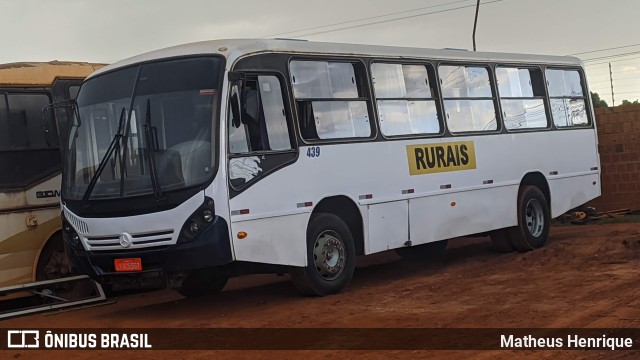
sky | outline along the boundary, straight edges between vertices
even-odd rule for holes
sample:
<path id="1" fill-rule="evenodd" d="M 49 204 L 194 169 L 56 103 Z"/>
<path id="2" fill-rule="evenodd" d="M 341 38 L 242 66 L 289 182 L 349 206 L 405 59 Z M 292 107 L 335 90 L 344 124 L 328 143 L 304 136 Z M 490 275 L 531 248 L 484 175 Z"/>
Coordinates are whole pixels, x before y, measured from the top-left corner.
<path id="1" fill-rule="evenodd" d="M 111 63 L 138 54 L 174 45 L 212 39 L 278 37 L 297 38 L 320 41 L 435 48 L 457 48 L 472 49 L 472 34 L 476 0 L 269 0 L 240 0 L 230 1 L 208 0 L 53 0 L 0 0 L 0 32 L 3 44 L 0 53 L 0 63 L 31 61 L 67 60 Z M 590 90 L 597 92 L 611 105 L 611 93 L 608 64 L 611 61 L 616 105 L 624 99 L 633 100 L 640 98 L 640 40 L 638 36 L 640 8 L 640 0 L 481 0 L 476 40 L 478 51 L 490 51 L 558 55 L 578 54 L 585 62 Z M 606 51 L 595 50 L 618 48 Z"/>

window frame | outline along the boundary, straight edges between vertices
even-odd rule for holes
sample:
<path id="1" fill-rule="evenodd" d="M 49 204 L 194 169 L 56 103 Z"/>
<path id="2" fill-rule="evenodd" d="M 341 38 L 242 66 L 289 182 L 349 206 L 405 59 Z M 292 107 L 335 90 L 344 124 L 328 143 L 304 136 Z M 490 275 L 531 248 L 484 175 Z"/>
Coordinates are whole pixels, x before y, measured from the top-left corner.
<path id="1" fill-rule="evenodd" d="M 10 116 L 11 109 L 9 105 L 9 96 L 36 95 L 43 95 L 47 97 L 49 102 L 44 106 L 47 106 L 53 103 L 53 99 L 52 88 L 15 88 L 15 90 L 11 88 L 5 88 L 0 91 L 0 98 L 5 99 L 0 101 L 4 101 L 5 107 L 5 114 L 7 121 L 11 121 Z M 33 146 L 32 145 L 21 147 L 3 147 L 0 143 L 0 152 L 9 151 L 49 150 L 53 150 L 60 151 L 61 145 L 59 139 L 57 144 L 50 146 L 46 146 L 46 136 L 44 132 L 44 123 L 42 119 L 40 121 L 42 128 L 43 137 L 45 140 L 45 145 Z M 52 117 L 53 127 L 50 131 L 54 131 L 57 138 L 57 115 L 53 109 L 50 109 Z M 31 134 L 28 130 L 28 118 L 27 120 L 27 139 L 30 139 Z M 43 111 L 40 108 L 40 113 Z"/>
<path id="2" fill-rule="evenodd" d="M 552 130 L 553 120 L 550 107 L 550 100 L 545 72 L 545 67 L 539 65 L 524 63 L 493 63 L 495 83 L 500 111 L 500 116 L 502 125 L 506 133 L 534 132 L 547 131 Z M 531 97 L 506 97 L 502 98 L 500 95 L 499 85 L 497 79 L 497 71 L 500 67 L 504 68 L 535 69 L 539 70 L 542 76 L 544 95 Z M 505 118 L 501 103 L 501 99 L 511 100 L 542 99 L 545 107 L 545 113 L 547 120 L 547 127 L 516 129 L 508 129 L 505 123 Z"/>
<path id="3" fill-rule="evenodd" d="M 368 65 L 369 61 L 369 57 L 365 56 L 359 58 L 351 56 L 341 56 L 337 54 L 325 55 L 306 55 L 292 54 L 288 59 L 286 65 L 288 80 L 288 87 L 290 91 L 292 112 L 294 113 L 294 125 L 297 131 L 297 135 L 302 143 L 300 145 L 316 146 L 326 144 L 338 144 L 368 142 L 374 142 L 378 138 L 379 130 L 376 111 L 374 107 L 373 100 L 374 96 L 372 87 L 370 70 Z M 317 101 L 364 101 L 367 107 L 367 111 L 371 132 L 368 137 L 356 137 L 325 139 L 305 139 L 302 133 L 302 128 L 300 125 L 300 115 L 298 109 L 298 103 L 304 101 Z M 365 97 L 353 98 L 308 98 L 296 99 L 294 91 L 293 80 L 291 72 L 291 61 L 309 61 L 332 62 L 350 63 L 354 65 L 354 74 L 356 78 L 356 85 Z M 360 75 L 356 66 L 360 67 Z"/>
<path id="4" fill-rule="evenodd" d="M 229 131 L 230 119 L 232 115 L 231 108 L 229 105 L 231 101 L 233 82 L 229 81 L 227 100 L 227 114 L 226 119 L 227 125 L 224 130 L 226 145 L 228 159 L 245 157 L 251 154 L 258 155 L 278 154 L 298 152 L 298 145 L 296 133 L 295 121 L 289 103 L 289 86 L 284 75 L 279 72 L 271 70 L 261 71 L 249 71 L 239 70 L 238 72 L 246 76 L 253 78 L 254 76 L 257 82 L 259 76 L 274 76 L 280 83 L 280 87 L 287 126 L 289 133 L 289 138 L 291 145 L 291 149 L 281 150 L 264 150 L 241 152 L 242 153 L 231 152 L 229 138 L 230 133 Z"/>
<path id="5" fill-rule="evenodd" d="M 589 129 L 594 127 L 594 122 L 592 110 L 591 96 L 586 79 L 583 67 L 579 66 L 559 65 L 545 65 L 543 73 L 545 84 L 545 89 L 549 103 L 550 121 L 553 130 L 558 130 Z M 554 121 L 551 106 L 551 99 L 583 99 L 585 103 L 585 111 L 587 119 L 587 124 L 570 126 L 557 126 Z M 551 70 L 574 71 L 578 73 L 583 93 L 583 97 L 568 97 L 564 96 L 560 97 L 551 97 L 549 89 L 549 83 L 546 76 L 546 70 Z"/>
<path id="6" fill-rule="evenodd" d="M 15 148 L 9 147 L 0 147 L 0 156 L 7 160 L 20 164 L 19 168 L 26 172 L 21 174 L 13 173 L 2 179 L 2 183 L 0 183 L 0 190 L 6 192 L 24 191 L 36 185 L 55 177 L 59 175 L 62 168 L 62 159 L 60 155 L 60 150 L 61 146 L 59 142 L 56 146 L 48 146 L 44 145 Z M 3 110 L 3 115 L 9 117 L 8 99 L 7 95 L 19 95 L 30 94 L 47 95 L 50 102 L 56 96 L 53 88 L 55 84 L 50 87 L 36 86 L 14 86 L 4 85 L 0 86 L 0 99 L 7 108 Z M 54 120 L 57 115 L 54 112 Z M 45 167 L 39 167 L 42 163 Z M 41 128 L 44 134 L 44 127 Z"/>
<path id="7" fill-rule="evenodd" d="M 4 115 L 6 117 L 7 121 L 7 126 L 9 126 L 10 110 L 9 111 L 7 92 L 5 91 L 0 91 L 0 103 L 1 101 L 4 107 L 3 111 L 1 111 L 5 114 L 0 114 L 0 116 Z M 17 149 L 11 148 L 10 143 L 10 135 L 8 135 L 7 138 L 7 145 L 9 145 L 5 148 L 1 142 L 0 145 L 0 152 L 7 151 L 14 151 L 19 149 Z"/>
<path id="8" fill-rule="evenodd" d="M 370 59 L 368 64 L 370 87 L 372 95 L 372 105 L 375 110 L 376 126 L 379 130 L 380 135 L 384 140 L 433 138 L 444 137 L 447 133 L 447 128 L 445 124 L 443 103 L 441 103 L 442 99 L 438 76 L 436 68 L 432 62 L 416 59 L 387 59 L 379 57 L 375 57 Z M 412 134 L 386 135 L 383 133 L 380 121 L 380 114 L 378 106 L 378 98 L 375 93 L 375 86 L 373 83 L 373 73 L 371 68 L 375 63 L 399 65 L 420 65 L 425 67 L 430 78 L 430 88 L 432 92 L 431 98 L 384 98 L 383 100 L 427 101 L 433 100 L 436 107 L 436 113 L 440 129 L 438 133 L 422 133 Z"/>
<path id="9" fill-rule="evenodd" d="M 446 130 L 452 137 L 465 136 L 497 134 L 503 133 L 502 109 L 499 103 L 497 85 L 494 70 L 497 64 L 496 62 L 488 62 L 484 63 L 472 61 L 467 62 L 463 61 L 457 61 L 443 60 L 436 63 L 436 74 L 439 90 L 439 98 L 442 103 L 443 121 L 446 125 Z M 486 69 L 489 79 L 492 98 L 482 97 L 469 97 L 445 98 L 442 88 L 442 84 L 440 80 L 440 66 L 482 67 Z M 480 131 L 470 131 L 454 132 L 449 127 L 445 103 L 448 100 L 492 100 L 494 107 L 496 126 L 496 130 Z"/>

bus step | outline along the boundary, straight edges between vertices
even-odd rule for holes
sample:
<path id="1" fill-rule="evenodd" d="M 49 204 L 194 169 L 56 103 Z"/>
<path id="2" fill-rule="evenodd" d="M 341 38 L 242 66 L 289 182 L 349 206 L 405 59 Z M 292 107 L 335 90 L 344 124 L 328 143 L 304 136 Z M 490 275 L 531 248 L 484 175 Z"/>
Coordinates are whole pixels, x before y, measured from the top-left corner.
<path id="1" fill-rule="evenodd" d="M 85 275 L 74 276 L 51 280 L 41 281 L 31 283 L 0 288 L 0 305 L 5 305 L 0 307 L 0 319 L 3 319 L 57 309 L 65 308 L 103 301 L 107 299 L 101 285 Z M 74 281 L 88 282 L 93 288 L 91 295 L 80 298 L 65 298 L 63 294 L 56 294 L 48 287 Z M 30 298 L 24 298 L 2 301 L 2 296 L 23 292 L 27 292 L 35 295 Z M 34 305 L 31 300 L 36 296 L 39 297 L 39 303 Z"/>

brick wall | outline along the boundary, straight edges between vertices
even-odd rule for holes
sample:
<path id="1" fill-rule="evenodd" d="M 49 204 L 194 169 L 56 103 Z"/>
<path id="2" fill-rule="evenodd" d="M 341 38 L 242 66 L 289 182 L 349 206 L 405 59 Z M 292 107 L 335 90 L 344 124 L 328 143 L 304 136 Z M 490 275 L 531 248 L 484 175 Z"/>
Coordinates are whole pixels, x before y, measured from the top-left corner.
<path id="1" fill-rule="evenodd" d="M 627 208 L 640 209 L 640 105 L 629 105 L 610 108 L 600 108 L 595 111 L 599 143 L 599 150 L 601 165 L 601 176 L 602 196 L 590 203 L 599 211 Z"/>

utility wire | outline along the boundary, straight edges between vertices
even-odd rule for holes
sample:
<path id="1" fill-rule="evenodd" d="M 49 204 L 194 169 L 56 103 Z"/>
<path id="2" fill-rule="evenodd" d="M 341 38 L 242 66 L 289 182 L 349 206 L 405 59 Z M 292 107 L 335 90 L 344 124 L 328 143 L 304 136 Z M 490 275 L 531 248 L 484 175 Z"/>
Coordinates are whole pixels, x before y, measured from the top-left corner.
<path id="1" fill-rule="evenodd" d="M 621 92 L 616 91 L 614 95 L 625 94 L 640 94 L 640 91 Z M 593 91 L 591 92 L 596 92 L 600 95 L 607 94 L 605 95 L 609 95 L 611 94 L 610 90 L 602 92 L 597 91 Z"/>
<path id="2" fill-rule="evenodd" d="M 384 23 L 402 20 L 441 13 L 462 9 L 467 8 L 476 7 L 475 3 L 472 5 L 462 6 L 448 9 L 430 12 L 400 17 L 392 19 L 384 20 L 362 24 L 355 25 L 334 29 L 326 30 L 298 35 L 291 37 L 296 38 L 316 35 L 327 33 L 352 29 L 367 26 L 376 25 Z M 492 0 L 481 4 L 487 5 L 493 3 L 501 2 L 506 0 Z"/>
<path id="3" fill-rule="evenodd" d="M 619 62 L 633 60 L 640 59 L 640 57 L 635 57 L 633 58 L 623 59 L 607 61 L 598 63 L 590 64 L 585 64 L 585 66 L 592 66 L 596 65 L 607 64 L 611 62 Z"/>
<path id="4" fill-rule="evenodd" d="M 632 80 L 636 79 L 640 79 L 640 77 L 614 77 L 614 80 L 617 81 Z M 610 80 L 600 80 L 596 81 L 589 81 L 590 84 L 601 83 L 610 83 Z M 589 78 L 589 76 L 586 77 Z"/>
<path id="5" fill-rule="evenodd" d="M 636 52 L 631 52 L 618 54 L 606 56 L 599 57 L 587 59 L 583 59 L 584 62 L 588 62 L 593 61 L 605 59 L 615 58 L 622 57 L 630 55 L 640 54 L 640 51 L 634 51 Z"/>
<path id="6" fill-rule="evenodd" d="M 569 56 L 573 56 L 577 55 L 586 54 L 592 53 L 605 51 L 619 49 L 632 47 L 636 46 L 640 46 L 640 43 L 636 44 L 634 44 L 616 47 L 609 48 L 596 50 L 581 52 L 570 54 L 567 55 Z"/>
<path id="7" fill-rule="evenodd" d="M 398 12 L 390 13 L 369 17 L 351 20 L 318 26 L 306 28 L 273 34 L 259 37 L 262 38 L 272 38 L 272 37 L 290 34 L 330 27 L 339 25 L 343 25 L 351 23 L 375 19 L 390 16 L 413 12 L 430 8 L 434 8 L 458 3 L 467 2 L 473 0 L 459 0 L 457 1 L 449 2 L 441 4 L 412 9 Z"/>
<path id="8" fill-rule="evenodd" d="M 627 84 L 619 85 L 615 85 L 615 88 L 624 87 L 632 87 L 630 86 L 640 87 L 640 84 L 636 83 L 637 84 Z"/>

